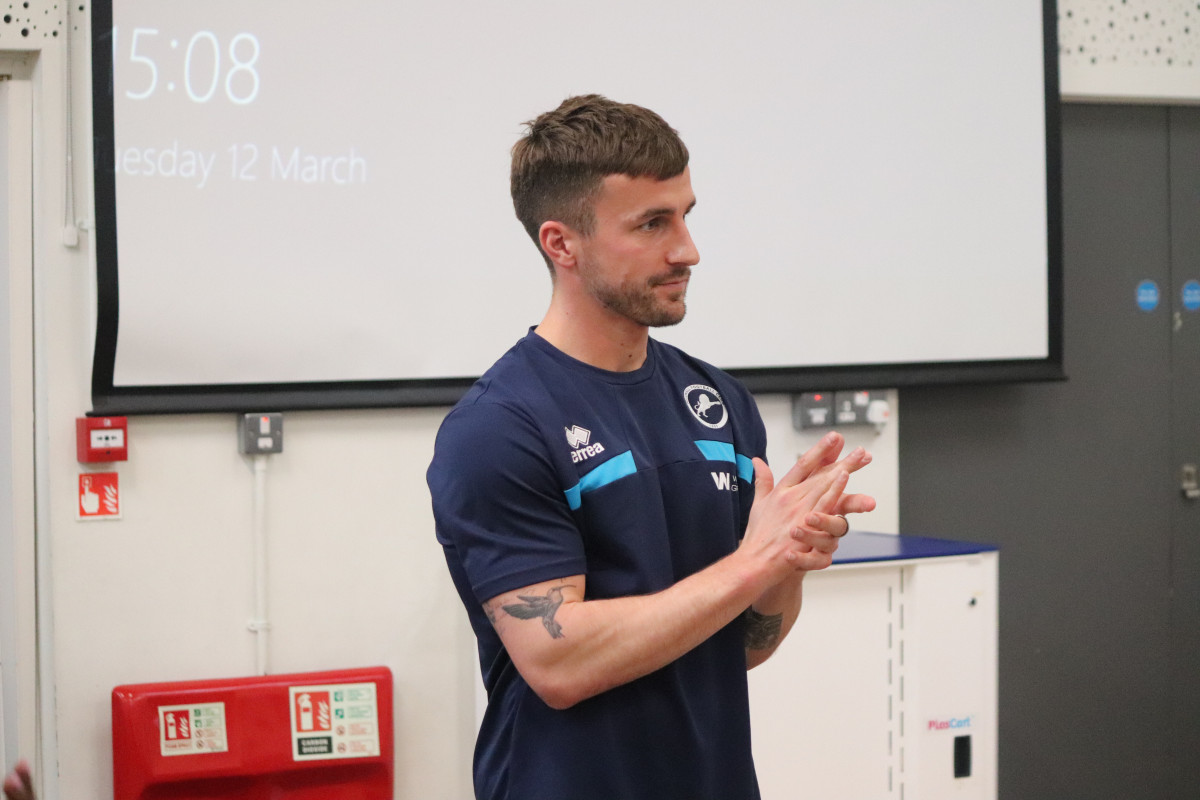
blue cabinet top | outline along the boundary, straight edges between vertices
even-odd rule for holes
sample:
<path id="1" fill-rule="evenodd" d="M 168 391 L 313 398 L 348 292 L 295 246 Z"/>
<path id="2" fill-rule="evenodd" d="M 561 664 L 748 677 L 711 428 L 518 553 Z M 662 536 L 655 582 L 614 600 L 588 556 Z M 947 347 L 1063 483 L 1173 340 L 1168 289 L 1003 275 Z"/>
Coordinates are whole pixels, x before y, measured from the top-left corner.
<path id="1" fill-rule="evenodd" d="M 841 564 L 926 558 L 972 554 L 997 551 L 998 547 L 994 545 L 907 535 L 901 535 L 856 531 L 852 531 L 843 538 L 833 559 L 833 564 Z"/>

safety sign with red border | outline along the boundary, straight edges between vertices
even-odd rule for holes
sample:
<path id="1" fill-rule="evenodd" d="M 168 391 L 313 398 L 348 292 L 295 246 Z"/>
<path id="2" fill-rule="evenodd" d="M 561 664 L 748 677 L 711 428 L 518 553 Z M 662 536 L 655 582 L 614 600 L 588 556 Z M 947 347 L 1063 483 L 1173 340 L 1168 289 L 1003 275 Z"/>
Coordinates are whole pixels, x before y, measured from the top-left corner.
<path id="1" fill-rule="evenodd" d="M 160 751 L 163 756 L 187 755 L 224 752 L 228 750 L 224 702 L 183 705 L 158 706 L 160 737 Z"/>
<path id="2" fill-rule="evenodd" d="M 292 751 L 294 761 L 351 758 L 380 755 L 380 743 L 376 686 L 373 682 L 348 684 L 297 686 L 289 687 Z"/>
<path id="3" fill-rule="evenodd" d="M 78 520 L 117 519 L 121 518 L 121 509 L 118 480 L 119 474 L 115 472 L 80 473 L 79 477 L 76 516 Z"/>

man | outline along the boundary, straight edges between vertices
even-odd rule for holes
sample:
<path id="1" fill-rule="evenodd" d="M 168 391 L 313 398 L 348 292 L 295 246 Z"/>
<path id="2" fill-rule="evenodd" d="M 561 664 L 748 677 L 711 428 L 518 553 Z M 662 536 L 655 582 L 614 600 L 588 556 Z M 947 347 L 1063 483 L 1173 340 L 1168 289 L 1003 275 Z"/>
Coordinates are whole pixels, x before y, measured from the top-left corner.
<path id="1" fill-rule="evenodd" d="M 3 780 L 3 792 L 6 800 L 35 800 L 32 777 L 28 763 L 20 759 L 14 769 Z"/>
<path id="2" fill-rule="evenodd" d="M 751 395 L 729 375 L 649 337 L 649 328 L 681 322 L 691 268 L 700 260 L 685 220 L 694 203 L 686 148 L 674 130 L 652 111 L 592 95 L 573 98 L 533 121 L 513 150 L 512 193 L 516 214 L 539 247 L 552 275 L 552 299 L 544 320 L 491 368 L 444 420 L 428 475 L 439 539 L 476 636 L 489 701 L 474 755 L 477 798 L 604 800 L 741 800 L 759 797 L 751 756 L 746 671 L 772 654 L 797 617 L 805 572 L 828 567 L 849 513 L 872 510 L 874 499 L 844 492 L 849 475 L 871 460 L 861 448 L 838 460 L 844 440 L 832 433 L 800 459 L 777 484 L 765 462 L 765 430 Z"/>

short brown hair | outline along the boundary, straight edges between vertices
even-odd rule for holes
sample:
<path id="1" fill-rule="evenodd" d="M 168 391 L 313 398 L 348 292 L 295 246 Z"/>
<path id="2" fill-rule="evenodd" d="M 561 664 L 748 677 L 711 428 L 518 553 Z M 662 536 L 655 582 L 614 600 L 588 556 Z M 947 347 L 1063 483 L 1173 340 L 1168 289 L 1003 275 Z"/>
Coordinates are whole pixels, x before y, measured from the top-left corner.
<path id="1" fill-rule="evenodd" d="M 516 215 L 541 252 L 539 230 L 546 220 L 558 220 L 588 236 L 594 225 L 592 202 L 606 176 L 616 174 L 665 180 L 681 174 L 688 165 L 689 154 L 678 133 L 653 111 L 636 105 L 618 103 L 596 94 L 566 98 L 559 107 L 526 123 L 526 134 L 512 147 L 511 194 Z"/>

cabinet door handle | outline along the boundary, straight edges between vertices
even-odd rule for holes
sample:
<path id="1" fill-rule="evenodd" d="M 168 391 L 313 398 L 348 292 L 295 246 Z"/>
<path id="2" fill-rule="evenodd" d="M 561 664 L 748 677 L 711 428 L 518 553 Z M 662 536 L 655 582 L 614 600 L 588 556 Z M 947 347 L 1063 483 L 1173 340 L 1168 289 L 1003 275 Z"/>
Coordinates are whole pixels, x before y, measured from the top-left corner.
<path id="1" fill-rule="evenodd" d="M 1181 489 L 1184 497 L 1190 500 L 1200 499 L 1200 475 L 1196 464 L 1184 464 L 1181 468 Z"/>

